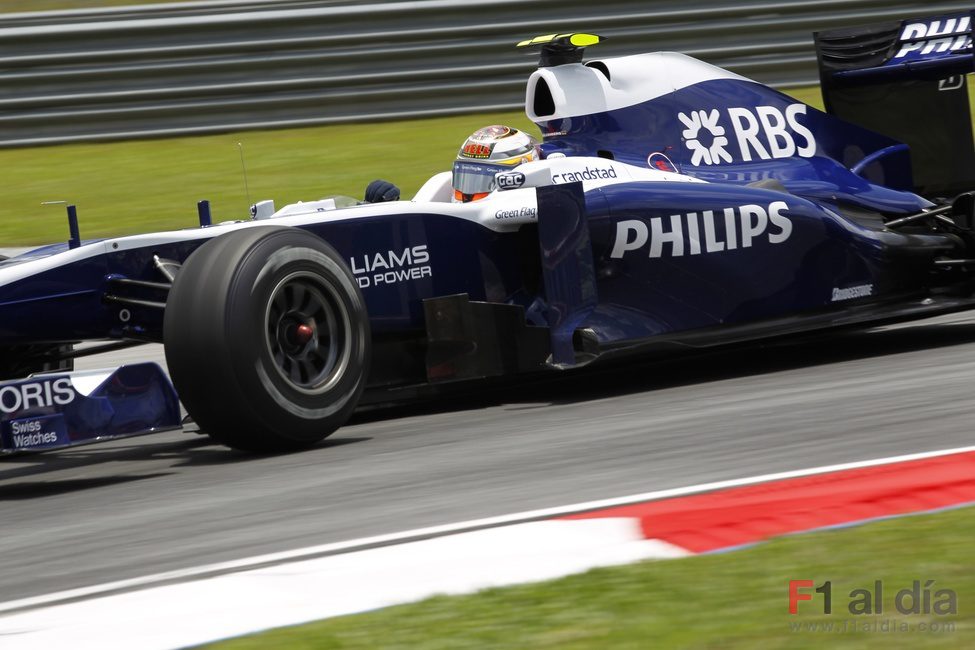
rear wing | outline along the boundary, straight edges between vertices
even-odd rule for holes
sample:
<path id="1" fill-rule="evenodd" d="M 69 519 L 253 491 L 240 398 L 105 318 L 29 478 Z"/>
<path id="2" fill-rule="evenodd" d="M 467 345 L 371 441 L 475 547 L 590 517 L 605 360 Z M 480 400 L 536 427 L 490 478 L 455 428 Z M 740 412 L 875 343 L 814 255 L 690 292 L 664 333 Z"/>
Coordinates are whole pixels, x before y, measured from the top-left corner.
<path id="1" fill-rule="evenodd" d="M 975 189 L 975 155 L 966 75 L 974 70 L 972 39 L 975 11 L 964 11 L 929 17 L 818 32 L 814 34 L 825 108 L 830 114 L 907 144 L 910 148 L 915 190 L 924 196 L 948 196 Z"/>

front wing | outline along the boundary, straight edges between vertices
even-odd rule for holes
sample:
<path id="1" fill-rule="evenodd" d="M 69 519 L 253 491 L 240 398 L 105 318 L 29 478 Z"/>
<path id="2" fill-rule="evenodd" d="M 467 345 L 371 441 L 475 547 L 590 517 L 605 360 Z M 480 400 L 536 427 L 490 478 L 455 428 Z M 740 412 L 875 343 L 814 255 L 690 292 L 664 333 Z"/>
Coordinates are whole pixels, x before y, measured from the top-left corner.
<path id="1" fill-rule="evenodd" d="M 181 422 L 178 398 L 171 382 L 156 363 L 140 363 L 107 370 L 38 374 L 22 380 L 0 382 L 0 455 L 32 451 L 42 451 L 181 428 Z"/>

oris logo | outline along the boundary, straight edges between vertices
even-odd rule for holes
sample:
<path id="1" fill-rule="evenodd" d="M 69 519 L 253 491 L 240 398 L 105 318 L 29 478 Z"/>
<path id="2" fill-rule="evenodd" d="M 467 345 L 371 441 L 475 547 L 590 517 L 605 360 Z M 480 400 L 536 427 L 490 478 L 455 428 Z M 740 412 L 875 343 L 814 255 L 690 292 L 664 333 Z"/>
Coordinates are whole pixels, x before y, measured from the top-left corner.
<path id="1" fill-rule="evenodd" d="M 56 405 L 67 405 L 74 400 L 76 395 L 69 378 L 63 377 L 54 381 L 9 385 L 0 387 L 0 413 L 9 414 L 32 408 L 50 407 Z"/>
<path id="2" fill-rule="evenodd" d="M 766 241 L 771 244 L 781 244 L 790 238 L 793 223 L 784 214 L 789 206 L 781 200 L 766 206 L 752 204 L 726 208 L 720 211 L 712 210 L 673 215 L 668 218 L 654 217 L 647 220 L 624 220 L 617 223 L 615 239 L 610 258 L 622 258 L 627 252 L 645 249 L 644 256 L 652 258 L 665 257 L 665 244 L 669 250 L 668 258 L 752 247 L 755 243 Z M 724 225 L 719 231 L 718 224 Z"/>
<path id="3" fill-rule="evenodd" d="M 779 159 L 796 156 L 809 158 L 816 154 L 817 146 L 813 133 L 799 121 L 798 116 L 806 114 L 807 106 L 798 103 L 787 106 L 784 112 L 772 106 L 758 106 L 753 109 L 736 107 L 725 109 L 724 113 L 718 109 L 692 111 L 688 114 L 679 113 L 678 118 L 685 128 L 682 133 L 686 145 L 691 152 L 691 164 L 696 166 L 729 163 L 737 158 L 743 161 Z"/>
<path id="4" fill-rule="evenodd" d="M 495 181 L 498 189 L 503 190 L 516 189 L 521 187 L 525 184 L 526 178 L 524 174 L 520 172 L 501 172 L 495 175 Z"/>

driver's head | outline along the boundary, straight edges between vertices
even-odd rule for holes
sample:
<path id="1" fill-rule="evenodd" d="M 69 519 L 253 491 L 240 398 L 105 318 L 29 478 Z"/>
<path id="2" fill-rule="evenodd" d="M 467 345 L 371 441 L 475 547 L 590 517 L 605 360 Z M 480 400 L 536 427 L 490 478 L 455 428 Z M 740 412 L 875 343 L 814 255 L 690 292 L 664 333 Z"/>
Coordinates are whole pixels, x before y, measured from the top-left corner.
<path id="1" fill-rule="evenodd" d="M 519 130 L 501 125 L 492 125 L 478 130 L 468 138 L 460 149 L 453 166 L 452 184 L 453 190 L 453 201 L 458 202 L 467 202 L 482 199 L 495 188 L 495 174 L 523 163 L 539 159 L 538 143 L 533 137 Z"/>

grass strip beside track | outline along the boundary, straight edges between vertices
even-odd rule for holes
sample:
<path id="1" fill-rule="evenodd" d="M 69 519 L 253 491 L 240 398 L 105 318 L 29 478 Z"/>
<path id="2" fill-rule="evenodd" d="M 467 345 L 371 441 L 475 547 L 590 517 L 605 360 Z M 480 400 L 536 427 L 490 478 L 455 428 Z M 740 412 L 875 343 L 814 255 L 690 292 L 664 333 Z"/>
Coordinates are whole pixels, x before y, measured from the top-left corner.
<path id="1" fill-rule="evenodd" d="M 471 132 L 487 124 L 506 123 L 537 135 L 538 131 L 522 112 L 480 114 L 443 118 L 238 133 L 165 139 L 7 149 L 0 149 L 0 247 L 44 244 L 67 239 L 67 225 L 63 205 L 41 207 L 41 202 L 62 200 L 77 204 L 82 237 L 95 238 L 196 226 L 196 201 L 210 199 L 215 221 L 246 218 L 249 205 L 244 187 L 238 142 L 243 143 L 251 202 L 271 198 L 278 206 L 340 193 L 361 198 L 367 183 L 380 177 L 398 184 L 407 199 L 434 173 L 449 169 L 458 148 Z M 804 101 L 820 106 L 818 88 L 790 92 Z"/>
<path id="2" fill-rule="evenodd" d="M 379 177 L 396 183 L 408 199 L 432 174 L 449 169 L 461 143 L 474 130 L 487 124 L 504 123 L 538 133 L 522 112 L 391 122 L 342 125 L 164 139 L 0 150 L 0 247 L 48 243 L 68 238 L 64 206 L 40 206 L 43 201 L 63 200 L 77 204 L 82 238 L 93 238 L 196 226 L 196 201 L 210 199 L 215 221 L 247 218 L 249 203 L 245 192 L 238 141 L 243 144 L 251 203 L 273 198 L 277 206 L 339 194 L 362 198 L 366 184 Z"/>
<path id="3" fill-rule="evenodd" d="M 975 508 L 969 508 L 878 522 L 860 526 L 786 537 L 739 551 L 595 570 L 555 581 L 487 591 L 464 597 L 438 597 L 417 603 L 285 629 L 204 646 L 213 650 L 248 650 L 261 648 L 318 649 L 547 649 L 744 648 L 975 648 L 975 573 L 972 569 L 972 541 L 975 537 Z M 957 595 L 957 615 L 899 614 L 895 606 L 896 593 L 915 582 L 936 581 L 929 588 L 932 604 L 938 589 L 952 589 Z M 832 584 L 832 615 L 823 615 L 822 596 L 814 594 L 816 601 L 798 603 L 798 615 L 789 615 L 788 583 L 793 579 L 810 579 L 818 586 L 828 579 Z M 873 590 L 877 580 L 883 581 L 883 614 L 849 614 L 850 592 L 855 589 Z"/>

